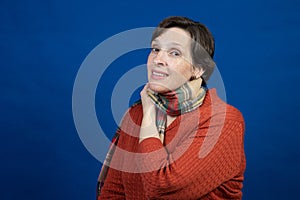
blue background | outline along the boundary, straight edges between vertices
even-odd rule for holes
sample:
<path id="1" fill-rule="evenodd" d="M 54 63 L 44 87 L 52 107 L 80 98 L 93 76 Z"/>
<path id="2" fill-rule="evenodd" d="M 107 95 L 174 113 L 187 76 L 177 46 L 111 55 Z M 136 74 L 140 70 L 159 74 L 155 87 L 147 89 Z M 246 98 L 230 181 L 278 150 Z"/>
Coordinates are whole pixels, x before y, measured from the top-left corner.
<path id="1" fill-rule="evenodd" d="M 216 42 L 216 61 L 226 87 L 227 101 L 242 111 L 246 122 L 245 146 L 247 158 L 247 166 L 244 185 L 244 199 L 297 199 L 300 187 L 299 114 L 300 109 L 299 80 L 299 65 L 300 51 L 298 51 L 300 30 L 300 2 L 295 0 L 254 0 L 245 2 L 236 0 L 220 1 L 118 1 L 68 1 L 60 0 L 44 1 L 30 0 L 24 1 L 0 0 L 0 87 L 1 91 L 0 106 L 1 111 L 0 126 L 1 133 L 0 198 L 5 200 L 18 199 L 79 199 L 95 199 L 95 184 L 101 165 L 85 148 L 78 137 L 72 117 L 72 90 L 76 74 L 82 62 L 93 48 L 110 36 L 129 29 L 148 26 L 155 26 L 164 18 L 171 15 L 183 15 L 202 22 L 208 26 L 214 35 Z M 138 58 L 131 57 L 123 60 L 122 70 L 114 68 L 113 72 L 123 73 L 137 64 L 145 63 L 144 52 L 137 52 Z M 103 123 L 107 125 L 109 131 L 114 131 L 115 125 L 111 117 L 107 117 Z M 113 88 L 114 81 L 106 81 L 107 89 Z M 109 104 L 97 97 L 97 105 L 105 105 Z M 110 115 L 103 111 L 103 115 Z"/>

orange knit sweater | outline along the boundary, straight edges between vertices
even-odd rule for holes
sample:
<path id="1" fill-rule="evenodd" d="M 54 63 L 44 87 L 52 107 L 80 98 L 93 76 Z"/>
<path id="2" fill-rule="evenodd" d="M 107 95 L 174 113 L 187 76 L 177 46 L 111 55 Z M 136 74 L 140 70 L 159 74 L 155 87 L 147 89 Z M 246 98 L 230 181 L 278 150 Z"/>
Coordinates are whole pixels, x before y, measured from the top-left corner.
<path id="1" fill-rule="evenodd" d="M 141 123 L 143 115 L 141 103 L 131 107 L 122 120 L 118 147 L 123 150 L 116 150 L 105 182 L 100 195 L 97 199 L 215 199 L 241 199 L 244 176 L 245 165 L 244 144 L 244 123 L 242 115 L 238 110 L 222 101 L 217 95 L 214 88 L 208 92 L 202 105 L 197 109 L 193 111 L 182 115 L 178 117 L 167 127 L 163 145 L 159 139 L 153 138 L 148 138 L 139 143 L 139 126 Z M 144 156 L 136 157 L 125 154 L 123 152 L 131 152 L 135 155 L 141 154 Z M 120 166 L 115 170 L 113 166 Z"/>

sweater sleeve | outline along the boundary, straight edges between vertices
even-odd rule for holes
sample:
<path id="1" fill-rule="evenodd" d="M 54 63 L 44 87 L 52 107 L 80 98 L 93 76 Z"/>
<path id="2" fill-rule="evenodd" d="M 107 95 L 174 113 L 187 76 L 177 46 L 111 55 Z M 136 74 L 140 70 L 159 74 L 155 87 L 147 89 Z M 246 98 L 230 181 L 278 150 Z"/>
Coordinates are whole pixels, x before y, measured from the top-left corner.
<path id="1" fill-rule="evenodd" d="M 109 166 L 108 170 L 107 175 L 105 179 L 103 187 L 102 187 L 100 195 L 98 196 L 98 200 L 107 199 L 117 199 L 122 200 L 120 199 L 125 199 L 125 193 L 123 184 L 122 179 L 122 172 Z M 119 154 L 118 151 L 114 151 L 111 162 L 109 163 L 114 166 L 119 165 L 121 164 L 123 159 L 122 158 Z M 120 139 L 118 140 L 122 140 L 122 136 L 120 133 L 120 128 L 116 131 L 120 134 Z M 119 141 L 117 146 L 119 146 L 120 142 Z"/>
<path id="2" fill-rule="evenodd" d="M 117 146 L 118 147 L 114 153 L 110 164 L 111 167 L 109 169 L 100 195 L 97 200 L 108 199 L 116 199 L 120 200 L 122 199 L 126 199 L 125 194 L 125 189 L 122 177 L 122 170 L 124 162 L 124 154 L 123 152 L 117 149 L 124 149 L 124 143 L 127 144 L 128 142 L 128 135 L 124 132 L 128 132 L 130 133 L 135 130 L 136 131 L 137 126 L 131 125 L 134 124 L 132 120 L 135 119 L 135 118 L 131 117 L 130 112 L 134 107 L 136 110 L 136 105 L 138 105 L 138 103 L 134 105 L 124 114 L 124 115 L 122 119 L 120 129 L 118 129 L 120 136 L 119 135 L 119 140 Z M 131 129 L 127 128 L 131 126 Z M 138 115 L 135 115 L 136 118 Z M 141 116 L 138 117 L 141 118 Z"/>
<path id="3" fill-rule="evenodd" d="M 111 199 L 121 200 L 125 199 L 124 187 L 123 186 L 121 176 L 121 172 L 112 168 L 110 168 L 108 172 L 107 177 L 103 186 L 100 196 L 98 196 L 98 200 Z"/>
<path id="4" fill-rule="evenodd" d="M 146 153 L 140 161 L 144 171 L 147 171 L 141 175 L 147 197 L 157 199 L 161 198 L 174 199 L 195 199 L 204 196 L 225 182 L 231 179 L 240 173 L 244 154 L 243 147 L 244 122 L 235 120 L 225 120 L 224 124 L 209 125 L 198 127 L 195 135 L 187 137 L 171 152 L 156 138 L 149 138 L 142 141 L 139 146 L 139 153 Z M 202 157 L 199 154 L 201 148 L 208 145 L 204 145 L 204 140 L 210 137 L 216 137 L 217 141 L 213 147 L 206 156 Z M 240 188 L 228 188 L 233 193 L 240 192 Z M 208 130 L 217 134 L 207 135 Z"/>

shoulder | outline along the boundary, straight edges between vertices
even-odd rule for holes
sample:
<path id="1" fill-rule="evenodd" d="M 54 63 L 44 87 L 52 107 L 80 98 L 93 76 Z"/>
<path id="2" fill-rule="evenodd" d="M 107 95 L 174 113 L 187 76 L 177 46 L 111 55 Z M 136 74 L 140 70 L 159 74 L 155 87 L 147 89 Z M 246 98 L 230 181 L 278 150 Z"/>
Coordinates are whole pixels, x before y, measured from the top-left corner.
<path id="1" fill-rule="evenodd" d="M 122 130 L 130 130 L 134 128 L 135 127 L 136 129 L 136 125 L 140 125 L 142 120 L 143 114 L 141 101 L 139 100 L 129 107 L 123 116 L 122 120 L 121 121 L 120 126 Z"/>
<path id="2" fill-rule="evenodd" d="M 216 89 L 208 90 L 208 95 L 206 101 L 207 101 L 205 106 L 202 110 L 200 114 L 200 118 L 206 116 L 203 120 L 203 124 L 200 124 L 200 129 L 204 127 L 207 130 L 206 135 L 213 140 L 214 138 L 218 138 L 218 141 L 221 142 L 226 139 L 229 139 L 230 141 L 237 140 L 241 142 L 243 141 L 243 138 L 245 129 L 245 125 L 243 116 L 241 112 L 235 107 L 222 100 L 216 93 Z"/>
<path id="3" fill-rule="evenodd" d="M 242 113 L 235 107 L 229 104 L 223 100 L 219 97 L 215 88 L 211 89 L 209 89 L 206 96 L 202 106 L 200 108 L 202 116 L 207 116 L 205 117 L 209 119 L 214 118 L 220 118 L 220 117 L 226 120 L 240 122 L 240 123 L 244 123 L 244 119 Z"/>
<path id="4" fill-rule="evenodd" d="M 129 113 L 131 117 L 136 116 L 137 116 L 141 115 L 143 110 L 142 109 L 142 105 L 141 100 L 139 100 L 137 101 L 130 106 L 127 112 L 128 113 Z"/>
<path id="5" fill-rule="evenodd" d="M 242 113 L 238 109 L 231 105 L 227 104 L 226 113 L 226 118 L 229 120 L 238 121 L 244 123 L 244 119 Z"/>

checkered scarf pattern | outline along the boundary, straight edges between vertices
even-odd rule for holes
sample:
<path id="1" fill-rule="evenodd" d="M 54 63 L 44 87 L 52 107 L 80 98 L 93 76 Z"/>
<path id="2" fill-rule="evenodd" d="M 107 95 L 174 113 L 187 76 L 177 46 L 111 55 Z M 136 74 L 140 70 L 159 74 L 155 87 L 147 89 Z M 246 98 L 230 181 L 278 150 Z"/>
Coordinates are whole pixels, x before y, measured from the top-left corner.
<path id="1" fill-rule="evenodd" d="M 188 82 L 183 85 L 174 91 L 171 91 L 163 94 L 155 93 L 148 91 L 148 95 L 155 104 L 157 108 L 156 120 L 156 124 L 159 134 L 164 134 L 166 127 L 167 115 L 174 117 L 194 110 L 200 106 L 204 100 L 207 89 L 206 87 L 195 88 Z"/>

